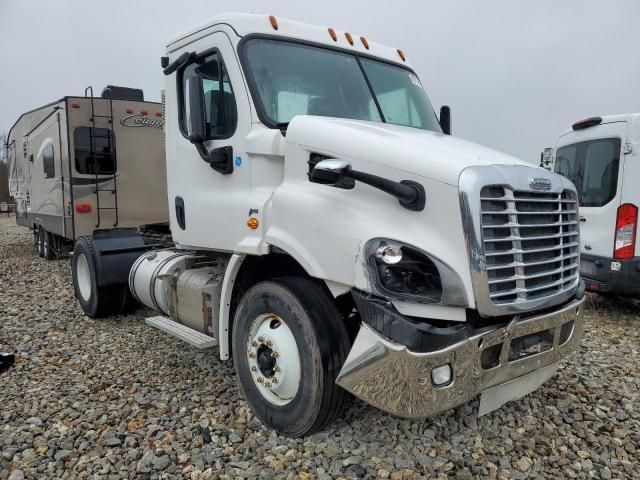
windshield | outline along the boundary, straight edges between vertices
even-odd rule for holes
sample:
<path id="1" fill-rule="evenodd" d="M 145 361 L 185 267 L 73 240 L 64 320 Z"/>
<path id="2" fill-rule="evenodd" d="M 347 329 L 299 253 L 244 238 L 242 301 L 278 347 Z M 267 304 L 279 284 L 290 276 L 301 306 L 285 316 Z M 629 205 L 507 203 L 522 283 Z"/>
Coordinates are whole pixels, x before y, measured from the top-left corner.
<path id="1" fill-rule="evenodd" d="M 380 61 L 330 49 L 277 40 L 253 39 L 247 42 L 245 51 L 247 71 L 257 108 L 262 111 L 265 121 L 272 126 L 286 126 L 295 115 L 317 115 L 389 123 L 440 132 L 440 127 L 432 107 L 416 75 L 409 70 Z"/>
<path id="2" fill-rule="evenodd" d="M 605 138 L 577 143 L 559 148 L 557 152 L 554 171 L 564 176 L 573 182 L 577 188 L 579 199 L 579 205 L 587 207 L 600 207 L 608 203 L 616 196 L 617 190 L 618 176 L 621 142 L 620 138 Z"/>

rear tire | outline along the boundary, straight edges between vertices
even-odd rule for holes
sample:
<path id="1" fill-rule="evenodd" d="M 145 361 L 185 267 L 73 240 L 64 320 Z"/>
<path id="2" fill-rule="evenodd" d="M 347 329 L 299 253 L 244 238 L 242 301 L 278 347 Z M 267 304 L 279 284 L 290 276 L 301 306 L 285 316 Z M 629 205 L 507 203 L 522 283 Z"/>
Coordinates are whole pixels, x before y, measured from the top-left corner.
<path id="1" fill-rule="evenodd" d="M 47 231 L 44 231 L 43 238 L 43 257 L 48 260 L 52 260 L 56 258 L 56 254 L 53 247 L 55 239 L 53 234 Z"/>
<path id="2" fill-rule="evenodd" d="M 38 225 L 37 230 L 36 239 L 36 243 L 37 255 L 42 258 L 44 257 L 44 231 L 42 227 Z"/>
<path id="3" fill-rule="evenodd" d="M 334 382 L 347 356 L 350 344 L 345 326 L 333 301 L 320 286 L 304 278 L 286 277 L 256 284 L 241 299 L 235 316 L 232 333 L 232 348 L 235 369 L 241 390 L 254 413 L 264 424 L 289 437 L 297 437 L 321 430 L 341 414 L 350 396 Z"/>
<path id="4" fill-rule="evenodd" d="M 95 250 L 94 251 L 91 237 L 80 237 L 75 245 L 72 261 L 72 269 L 73 283 L 75 295 L 86 315 L 92 318 L 101 318 L 122 312 L 127 304 L 128 297 L 126 284 L 121 284 L 102 286 L 98 285 Z"/>

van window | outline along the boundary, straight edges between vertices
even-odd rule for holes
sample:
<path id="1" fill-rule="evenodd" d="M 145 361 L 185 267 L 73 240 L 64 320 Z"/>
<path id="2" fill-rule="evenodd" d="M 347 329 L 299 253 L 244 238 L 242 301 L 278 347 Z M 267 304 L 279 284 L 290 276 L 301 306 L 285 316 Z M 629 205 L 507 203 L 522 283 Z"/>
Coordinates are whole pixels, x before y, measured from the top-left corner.
<path id="1" fill-rule="evenodd" d="M 580 206 L 591 207 L 600 207 L 605 205 L 615 198 L 617 191 L 618 175 L 621 147 L 621 138 L 608 138 L 586 141 L 562 147 L 557 150 L 554 171 L 564 176 L 573 182 L 577 188 Z"/>
<path id="2" fill-rule="evenodd" d="M 202 79 L 202 85 L 205 101 L 206 123 L 206 140 L 231 137 L 236 130 L 237 114 L 235 97 L 224 65 L 217 53 L 206 57 L 202 63 L 191 63 L 182 70 L 179 81 L 181 85 L 180 127 L 186 136 L 186 100 L 184 97 L 187 79 L 194 75 L 200 75 Z"/>
<path id="3" fill-rule="evenodd" d="M 112 174 L 116 171 L 115 152 L 115 141 L 113 131 L 109 129 L 89 127 L 77 127 L 74 132 L 74 141 L 75 163 L 77 172 L 83 174 Z"/>
<path id="4" fill-rule="evenodd" d="M 44 148 L 43 153 L 43 167 L 45 178 L 53 178 L 55 175 L 54 149 L 53 144 L 49 144 Z"/>

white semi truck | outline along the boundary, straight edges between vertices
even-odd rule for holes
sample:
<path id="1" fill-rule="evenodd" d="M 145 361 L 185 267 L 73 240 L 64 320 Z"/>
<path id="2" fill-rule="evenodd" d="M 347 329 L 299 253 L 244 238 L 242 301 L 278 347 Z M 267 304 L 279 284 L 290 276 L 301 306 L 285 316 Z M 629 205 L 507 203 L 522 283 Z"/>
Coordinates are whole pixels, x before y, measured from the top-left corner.
<path id="1" fill-rule="evenodd" d="M 567 179 L 504 154 L 450 136 L 449 109 L 442 107 L 439 121 L 420 82 L 403 52 L 349 33 L 261 15 L 230 14 L 213 19 L 171 40 L 162 61 L 166 80 L 165 115 L 167 178 L 172 248 L 153 247 L 134 260 L 131 255 L 116 265 L 121 276 L 126 269 L 130 291 L 137 300 L 159 313 L 146 322 L 201 348 L 217 346 L 221 360 L 233 359 L 239 385 L 254 413 L 267 425 L 288 436 L 299 436 L 321 429 L 339 415 L 350 393 L 381 409 L 403 417 L 421 418 L 452 408 L 481 393 L 480 414 L 530 392 L 554 375 L 560 361 L 579 346 L 584 289 L 579 276 L 577 191 Z M 102 302 L 98 277 L 116 266 L 93 268 L 111 255 L 109 244 L 90 249 L 91 236 L 77 242 L 73 260 L 74 283 L 80 303 Z M 113 249 L 126 252 L 125 242 Z"/>

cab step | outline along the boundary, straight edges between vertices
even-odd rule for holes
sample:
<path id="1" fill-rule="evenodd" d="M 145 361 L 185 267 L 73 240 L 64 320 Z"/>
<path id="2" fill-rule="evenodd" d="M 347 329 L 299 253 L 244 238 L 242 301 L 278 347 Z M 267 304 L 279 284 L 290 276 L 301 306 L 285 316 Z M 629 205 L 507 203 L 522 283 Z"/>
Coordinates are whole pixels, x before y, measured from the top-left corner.
<path id="1" fill-rule="evenodd" d="M 145 319 L 145 323 L 185 342 L 199 349 L 207 349 L 218 345 L 217 339 L 174 321 L 167 317 L 163 316 L 154 316 Z"/>

